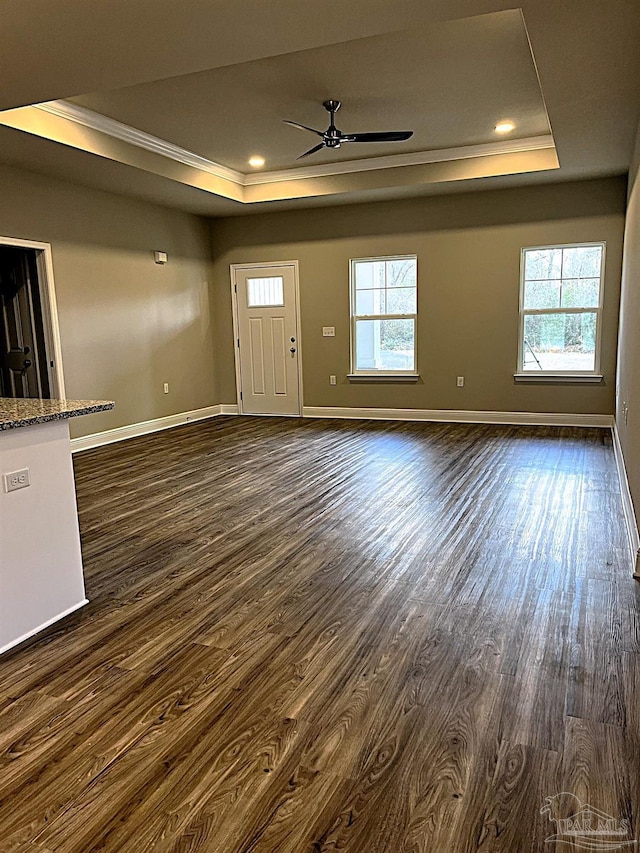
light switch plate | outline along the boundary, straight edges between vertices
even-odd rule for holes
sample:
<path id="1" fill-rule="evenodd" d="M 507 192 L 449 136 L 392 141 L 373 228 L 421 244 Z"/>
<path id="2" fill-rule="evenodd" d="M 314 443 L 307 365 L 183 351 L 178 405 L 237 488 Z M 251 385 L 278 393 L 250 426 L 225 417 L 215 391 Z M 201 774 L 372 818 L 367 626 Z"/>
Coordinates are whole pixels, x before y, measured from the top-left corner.
<path id="1" fill-rule="evenodd" d="M 335 335 L 335 327 L 323 327 L 322 332 L 323 336 L 326 337 L 334 337 Z"/>
<path id="2" fill-rule="evenodd" d="M 29 469 L 23 469 L 15 472 L 8 473 L 4 475 L 5 487 L 6 492 L 10 492 L 30 486 L 30 474 Z"/>

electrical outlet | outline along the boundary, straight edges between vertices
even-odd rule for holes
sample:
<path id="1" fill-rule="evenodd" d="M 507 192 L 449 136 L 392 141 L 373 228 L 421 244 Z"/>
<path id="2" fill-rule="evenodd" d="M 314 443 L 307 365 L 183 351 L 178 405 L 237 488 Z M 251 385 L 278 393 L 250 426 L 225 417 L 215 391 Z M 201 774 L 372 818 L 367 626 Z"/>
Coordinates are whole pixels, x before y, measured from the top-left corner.
<path id="1" fill-rule="evenodd" d="M 334 337 L 335 335 L 335 327 L 323 327 L 322 329 L 322 333 L 324 337 Z"/>
<path id="2" fill-rule="evenodd" d="M 169 392 L 169 383 L 164 382 L 163 389 L 164 394 L 168 394 Z"/>
<path id="3" fill-rule="evenodd" d="M 456 383 L 457 387 L 463 387 L 464 385 L 465 380 L 464 376 L 459 376 L 457 377 L 457 381 Z"/>
<path id="4" fill-rule="evenodd" d="M 23 469 L 15 472 L 4 474 L 5 486 L 6 492 L 11 492 L 30 486 L 30 474 L 29 469 Z"/>
<path id="5" fill-rule="evenodd" d="M 335 386 L 337 382 L 336 377 L 336 375 L 330 375 L 330 385 Z"/>

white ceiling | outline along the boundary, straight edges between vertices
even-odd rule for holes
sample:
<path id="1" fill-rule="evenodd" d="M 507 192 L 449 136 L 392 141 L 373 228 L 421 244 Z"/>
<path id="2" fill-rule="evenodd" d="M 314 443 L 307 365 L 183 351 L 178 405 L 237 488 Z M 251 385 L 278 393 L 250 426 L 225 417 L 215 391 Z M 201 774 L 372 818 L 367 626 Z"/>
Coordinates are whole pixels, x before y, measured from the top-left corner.
<path id="1" fill-rule="evenodd" d="M 492 144 L 494 122 L 505 116 L 517 120 L 516 138 L 542 138 L 551 128 L 560 163 L 558 170 L 540 158 L 523 167 L 512 158 L 487 158 L 497 165 L 439 173 L 435 167 L 385 168 L 353 180 L 309 181 L 304 193 L 283 183 L 279 193 L 251 195 L 245 201 L 273 198 L 278 201 L 253 205 L 227 200 L 216 185 L 196 180 L 183 168 L 173 171 L 95 141 L 91 134 L 45 133 L 0 128 L 0 161 L 203 213 L 219 215 L 277 206 L 300 206 L 406 195 L 536 181 L 565 180 L 626 172 L 640 105 L 640 4 L 635 0 L 618 0 L 607 4 L 594 0 L 521 0 L 526 30 L 520 12 L 497 0 L 315 0 L 300 15 L 300 0 L 184 0 L 179 4 L 162 0 L 31 0 L 27 14 L 23 0 L 3 3 L 3 50 L 0 55 L 1 107 L 7 108 L 64 98 L 243 173 L 248 155 L 259 152 L 268 158 L 267 169 L 291 169 L 297 155 L 314 143 L 314 138 L 281 123 L 283 117 L 324 129 L 326 122 L 321 100 L 337 96 L 345 102 L 337 124 L 345 130 L 415 129 L 414 138 L 397 146 L 353 145 L 303 161 L 303 166 L 370 157 Z M 91 145 L 77 140 L 91 137 Z"/>

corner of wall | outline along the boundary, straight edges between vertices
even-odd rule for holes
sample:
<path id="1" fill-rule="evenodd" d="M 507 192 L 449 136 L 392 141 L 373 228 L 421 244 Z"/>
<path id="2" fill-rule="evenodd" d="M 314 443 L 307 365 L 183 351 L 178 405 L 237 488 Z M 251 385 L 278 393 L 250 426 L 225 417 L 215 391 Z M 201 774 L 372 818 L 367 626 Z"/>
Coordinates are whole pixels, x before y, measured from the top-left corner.
<path id="1" fill-rule="evenodd" d="M 616 433 L 624 473 L 623 496 L 624 501 L 625 483 L 628 494 L 628 508 L 626 512 L 632 514 L 632 523 L 637 535 L 640 503 L 640 339 L 637 332 L 640 322 L 640 127 L 639 123 L 629 177 L 624 239 L 617 361 L 616 404 Z M 640 577 L 640 557 L 639 544 L 636 540 L 635 575 Z"/>

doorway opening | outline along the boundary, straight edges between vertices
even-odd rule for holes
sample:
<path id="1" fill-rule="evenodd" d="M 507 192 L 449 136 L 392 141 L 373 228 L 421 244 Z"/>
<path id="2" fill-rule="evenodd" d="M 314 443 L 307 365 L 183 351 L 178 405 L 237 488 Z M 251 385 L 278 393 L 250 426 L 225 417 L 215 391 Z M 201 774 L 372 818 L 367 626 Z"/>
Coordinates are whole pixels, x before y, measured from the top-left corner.
<path id="1" fill-rule="evenodd" d="M 65 398 L 64 386 L 50 244 L 46 244 L 0 237 L 0 396 L 12 398 Z"/>

